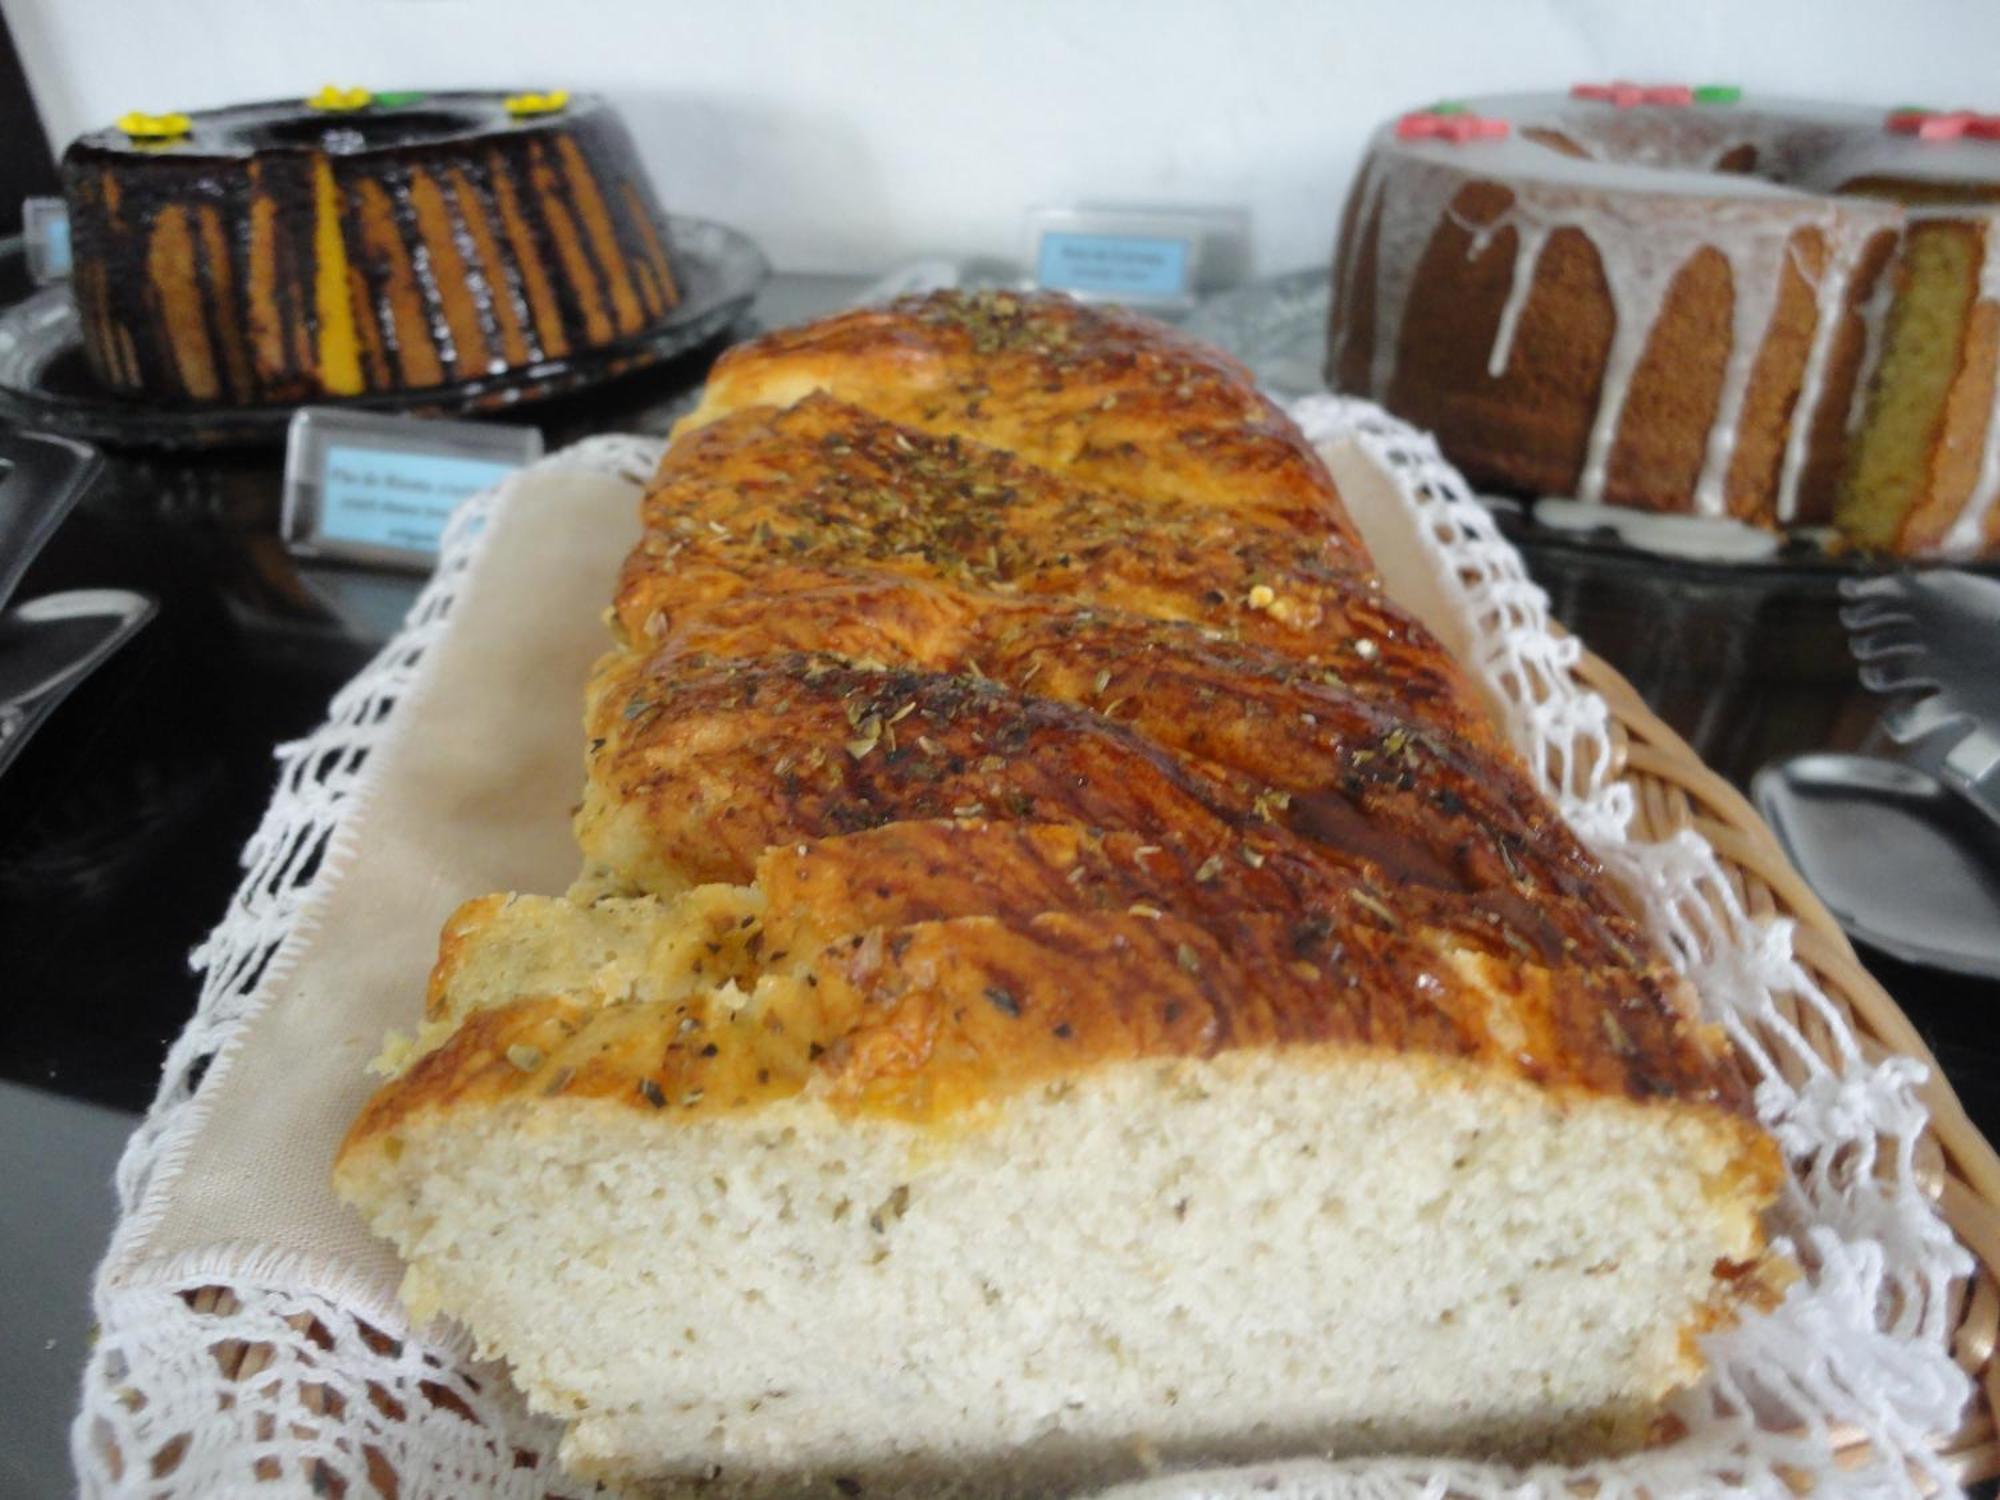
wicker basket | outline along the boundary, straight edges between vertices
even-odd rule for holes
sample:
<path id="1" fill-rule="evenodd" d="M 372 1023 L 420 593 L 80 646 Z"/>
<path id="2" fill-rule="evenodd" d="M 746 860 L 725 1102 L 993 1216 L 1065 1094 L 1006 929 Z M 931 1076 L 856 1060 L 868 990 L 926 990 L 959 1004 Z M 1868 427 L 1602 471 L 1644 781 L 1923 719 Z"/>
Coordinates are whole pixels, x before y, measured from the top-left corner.
<path id="1" fill-rule="evenodd" d="M 1867 1047 L 1916 1058 L 1931 1070 L 1922 1094 L 1931 1118 L 1919 1155 L 1920 1168 L 1948 1223 L 1978 1264 L 1960 1297 L 1953 1340 L 1954 1356 L 1975 1382 L 1976 1396 L 1960 1431 L 1939 1437 L 1940 1448 L 1962 1484 L 2000 1474 L 2000 1435 L 1994 1415 L 2000 1407 L 2000 1370 L 1994 1358 L 2000 1311 L 2000 1157 L 1973 1124 L 1910 1020 L 1864 968 L 1834 919 L 1789 862 L 1770 830 L 1740 793 L 1705 766 L 1680 737 L 1648 709 L 1631 685 L 1601 658 L 1585 653 L 1576 674 L 1610 704 L 1618 772 L 1637 794 L 1634 837 L 1660 839 L 1691 827 L 1712 845 L 1744 904 L 1754 913 L 1793 918 L 1796 954 Z M 1794 1009 L 1788 1018 L 1817 1035 L 1817 1019 Z"/>
<path id="2" fill-rule="evenodd" d="M 1692 828 L 1713 848 L 1729 890 L 1710 888 L 1717 905 L 1734 898 L 1749 914 L 1792 919 L 1795 956 L 1871 1058 L 1905 1055 L 1930 1067 L 1922 1094 L 1931 1118 L 1917 1149 L 1918 1177 L 1977 1266 L 1951 1306 L 1952 1351 L 1977 1392 L 1960 1430 L 1933 1438 L 1943 1471 L 1965 1484 L 2000 1472 L 1999 1381 L 1992 1358 L 2000 1325 L 2000 1158 L 1975 1129 L 1911 1023 L 1860 965 L 1847 941 L 1745 800 L 1648 709 L 1629 683 L 1600 659 L 1582 653 L 1568 671 L 1607 705 L 1611 770 L 1633 793 L 1635 840 L 1664 840 Z M 315 1493 L 398 1495 L 420 1487 L 429 1455 L 381 1439 L 385 1427 L 401 1439 L 406 1407 L 414 1426 L 426 1407 L 464 1425 L 468 1441 L 549 1496 L 578 1494 L 553 1471 L 553 1429 L 515 1427 L 526 1416 L 453 1358 L 361 1320 L 350 1308 L 306 1293 L 277 1302 L 252 1286 L 250 1309 L 223 1275 L 205 1267 L 173 1293 L 171 1336 L 198 1356 L 205 1382 L 218 1372 L 228 1389 L 212 1392 L 223 1412 L 284 1413 L 285 1426 L 265 1421 L 226 1459 L 260 1483 L 295 1494 L 303 1478 Z M 175 1431 L 164 1446 L 139 1446 L 136 1424 L 122 1443 L 81 1428 L 80 1450 L 99 1447 L 100 1493 L 132 1493 L 123 1479 L 151 1477 L 148 1493 L 188 1495 L 211 1491 L 177 1483 L 177 1476 L 205 1467 L 192 1431 Z M 1824 1057 L 1836 1056 L 1827 1012 L 1779 998 L 1784 1017 Z M 321 1382 L 357 1338 L 376 1359 L 364 1365 L 365 1400 Z M 127 1365 L 115 1332 L 105 1340 L 119 1360 L 99 1373 L 123 1402 Z M 1861 1432 L 1836 1435 L 1837 1456 L 1858 1468 L 1869 1455 Z M 346 712 L 371 712 L 380 699 L 354 696 Z M 204 1406 L 193 1423 L 217 1421 L 216 1407 Z M 1562 758 L 1572 772 L 1582 758 Z"/>
<path id="3" fill-rule="evenodd" d="M 2000 1368 L 1993 1357 L 2000 1328 L 2000 1157 L 1973 1125 L 1913 1025 L 1862 965 L 1835 921 L 1787 860 L 1771 832 L 1740 793 L 1705 767 L 1686 744 L 1647 708 L 1624 678 L 1598 657 L 1585 653 L 1576 674 L 1611 705 L 1618 771 L 1637 793 L 1636 837 L 1663 838 L 1690 826 L 1714 846 L 1741 899 L 1752 912 L 1793 918 L 1797 954 L 1868 1047 L 1918 1058 L 1932 1070 L 1923 1092 L 1932 1118 L 1920 1157 L 1926 1181 L 1953 1230 L 1976 1258 L 1979 1267 L 1960 1297 L 1954 1336 L 1954 1356 L 1975 1381 L 1976 1398 L 1960 1431 L 1939 1437 L 1939 1447 L 1962 1484 L 2000 1474 L 2000 1435 L 1994 1415 L 2000 1403 Z M 230 1378 L 248 1382 L 269 1364 L 271 1352 L 267 1345 L 217 1345 L 216 1354 Z M 193 1294 L 194 1310 L 224 1317 L 234 1311 L 234 1296 L 214 1286 Z M 1794 1010 L 1789 1019 L 1810 1028 L 1818 1026 L 1813 1017 Z"/>

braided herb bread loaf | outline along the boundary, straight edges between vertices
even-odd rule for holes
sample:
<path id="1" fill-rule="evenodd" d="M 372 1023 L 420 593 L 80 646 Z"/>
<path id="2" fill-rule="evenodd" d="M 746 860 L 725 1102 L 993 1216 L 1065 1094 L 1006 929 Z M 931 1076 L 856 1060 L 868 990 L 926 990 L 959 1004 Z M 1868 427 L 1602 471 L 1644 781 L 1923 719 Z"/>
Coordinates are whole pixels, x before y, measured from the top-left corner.
<path id="1" fill-rule="evenodd" d="M 1723 1041 L 1499 737 L 1459 667 L 1385 596 L 1323 465 L 1236 365 L 1151 323 L 1046 297 L 938 295 L 774 334 L 726 355 L 662 463 L 616 597 L 617 641 L 588 685 L 582 876 L 568 896 L 489 895 L 446 925 L 422 1034 L 351 1129 L 337 1186 L 404 1255 L 412 1315 L 451 1314 L 508 1363 L 533 1405 L 570 1421 L 563 1459 L 578 1473 L 712 1493 L 1048 1493 L 1189 1459 L 1415 1447 L 1516 1456 L 1597 1451 L 1644 1438 L 1662 1397 L 1698 1373 L 1697 1335 L 1777 1286 L 1758 1222 L 1782 1174 Z"/>

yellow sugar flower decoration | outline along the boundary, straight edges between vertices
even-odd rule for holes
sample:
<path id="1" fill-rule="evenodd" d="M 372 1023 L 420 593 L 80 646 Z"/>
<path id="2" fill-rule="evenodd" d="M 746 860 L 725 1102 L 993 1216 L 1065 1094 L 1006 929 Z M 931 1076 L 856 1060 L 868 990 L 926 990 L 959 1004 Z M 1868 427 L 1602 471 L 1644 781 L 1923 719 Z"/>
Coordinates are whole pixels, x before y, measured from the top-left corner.
<path id="1" fill-rule="evenodd" d="M 171 140 L 188 135 L 193 127 L 188 114 L 177 112 L 155 115 L 134 111 L 124 114 L 117 122 L 117 128 L 132 140 L 155 141 Z"/>
<path id="2" fill-rule="evenodd" d="M 304 101 L 307 107 L 316 110 L 332 112 L 349 112 L 364 109 L 372 103 L 373 95 L 368 89 L 358 87 L 344 88 L 328 83 Z"/>
<path id="3" fill-rule="evenodd" d="M 504 107 L 509 116 L 524 117 L 557 113 L 566 108 L 570 98 L 569 90 L 555 90 L 546 92 L 530 92 L 511 95 L 504 100 Z"/>

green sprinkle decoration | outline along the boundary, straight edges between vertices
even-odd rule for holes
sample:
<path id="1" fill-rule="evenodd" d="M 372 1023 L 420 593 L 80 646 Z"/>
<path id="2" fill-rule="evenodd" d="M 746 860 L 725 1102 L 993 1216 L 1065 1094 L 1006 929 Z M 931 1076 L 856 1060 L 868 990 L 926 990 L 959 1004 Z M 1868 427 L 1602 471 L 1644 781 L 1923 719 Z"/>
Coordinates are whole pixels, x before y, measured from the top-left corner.
<path id="1" fill-rule="evenodd" d="M 377 105 L 391 108 L 412 105 L 422 101 L 428 96 L 421 91 L 378 92 L 374 97 L 374 101 Z"/>
<path id="2" fill-rule="evenodd" d="M 1464 101 L 1447 99 L 1438 101 L 1429 107 L 1427 113 L 1438 115 L 1460 115 L 1468 112 L 1469 107 Z"/>
<path id="3" fill-rule="evenodd" d="M 1742 90 L 1739 86 L 1727 84 L 1710 84 L 1695 87 L 1692 91 L 1692 99 L 1699 104 L 1733 104 L 1739 102 L 1742 96 Z"/>
<path id="4" fill-rule="evenodd" d="M 1893 106 L 1889 113 L 1894 114 L 1928 115 L 1936 112 L 1931 106 L 1903 104 Z"/>

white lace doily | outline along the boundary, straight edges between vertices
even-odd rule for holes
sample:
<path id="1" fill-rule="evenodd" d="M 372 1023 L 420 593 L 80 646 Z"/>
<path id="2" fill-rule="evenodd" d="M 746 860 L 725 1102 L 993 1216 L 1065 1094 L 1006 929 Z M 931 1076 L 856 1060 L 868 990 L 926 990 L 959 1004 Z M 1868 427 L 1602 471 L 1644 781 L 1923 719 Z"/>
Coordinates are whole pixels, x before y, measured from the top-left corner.
<path id="1" fill-rule="evenodd" d="M 1795 1166 L 1776 1225 L 1808 1272 L 1779 1309 L 1708 1339 L 1711 1376 L 1677 1405 L 1688 1433 L 1672 1445 L 1614 1463 L 1527 1472 L 1417 1458 L 1316 1461 L 1156 1478 L 1121 1492 L 1132 1496 L 1493 1497 L 1551 1493 L 1585 1482 L 1600 1496 L 1755 1495 L 1790 1500 L 1801 1483 L 1849 1494 L 1905 1494 L 1952 1485 L 1929 1440 L 1956 1427 L 1971 1387 L 1948 1353 L 1952 1283 L 1971 1268 L 1919 1184 L 1913 1153 L 1924 1124 L 1915 1061 L 1865 1059 L 1848 1025 L 1793 958 L 1790 924 L 1751 917 L 1698 834 L 1650 844 L 1631 840 L 1632 790 L 1613 779 L 1608 705 L 1571 675 L 1580 646 L 1552 630 L 1545 597 L 1431 441 L 1364 402 L 1311 396 L 1292 410 L 1315 444 L 1355 443 L 1392 479 L 1476 632 L 1475 670 L 1506 704 L 1512 737 L 1587 845 L 1642 896 L 1653 927 L 1752 1064 L 1758 1111 Z M 470 1362 L 468 1347 L 369 1324 L 340 1302 L 337 1279 L 274 1270 L 256 1246 L 231 1246 L 179 1285 L 118 1286 L 99 1274 L 97 1337 L 71 1442 L 85 1496 L 375 1495 L 410 1500 L 588 1494 L 555 1468 L 555 1426 L 527 1415 L 499 1370 Z M 505 487 L 465 505 L 403 630 L 333 702 L 328 722 L 308 739 L 279 749 L 280 788 L 244 855 L 245 877 L 222 922 L 194 957 L 204 981 L 197 1013 L 170 1053 L 161 1090 L 118 1168 L 121 1221 L 107 1264 L 159 1213 L 203 1108 L 203 1077 L 281 987 L 291 949 L 339 872 L 342 819 L 367 793 L 371 758 L 441 635 Z M 653 440 L 604 437 L 544 460 L 645 481 L 658 457 Z M 1815 1015 L 1828 1041 L 1817 1051 L 1774 1001 L 1785 995 Z"/>

